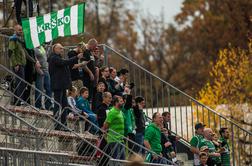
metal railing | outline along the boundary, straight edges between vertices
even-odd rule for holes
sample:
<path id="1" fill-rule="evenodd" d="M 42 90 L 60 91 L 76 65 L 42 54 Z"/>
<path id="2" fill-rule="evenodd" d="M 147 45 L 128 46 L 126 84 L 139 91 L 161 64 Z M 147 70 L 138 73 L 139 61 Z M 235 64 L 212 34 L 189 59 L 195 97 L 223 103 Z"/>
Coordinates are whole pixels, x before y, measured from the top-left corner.
<path id="1" fill-rule="evenodd" d="M 37 137 L 41 139 L 38 144 L 39 150 L 42 150 L 50 152 L 66 152 L 72 154 L 72 159 L 76 162 L 103 165 L 107 162 L 112 158 L 118 157 L 113 153 L 117 148 L 119 146 L 124 148 L 128 155 L 136 152 L 131 149 L 141 148 L 139 149 L 145 149 L 146 153 L 152 154 L 158 156 L 164 163 L 168 163 L 173 164 L 172 162 L 155 154 L 144 147 L 139 145 L 125 137 L 124 138 L 127 144 L 131 144 L 131 148 L 120 142 L 113 147 L 106 145 L 101 149 L 96 147 L 97 135 L 104 132 L 97 126 L 84 117 L 80 115 L 75 119 L 68 118 L 71 123 L 73 127 L 72 129 L 64 125 L 56 119 L 50 116 L 50 112 L 42 115 L 40 110 L 31 105 L 18 96 L 14 94 L 13 89 L 8 89 L 9 85 L 5 87 L 1 86 L 0 89 L 3 92 L 0 96 L 0 103 L 3 104 L 3 107 L 15 113 L 23 119 L 28 123 L 34 126 L 38 129 Z M 15 79 L 15 77 L 18 77 L 19 81 L 32 88 L 36 89 L 31 85 L 21 78 L 17 76 L 11 71 L 4 67 L 5 66 L 0 65 L 0 69 L 4 71 L 7 74 L 13 78 L 9 79 L 10 85 Z M 76 127 L 76 124 L 81 124 L 80 119 L 85 121 L 85 126 L 88 126 L 88 129 L 82 126 L 78 127 L 85 131 L 80 132 Z M 23 102 L 23 106 L 15 106 L 16 103 L 11 103 L 12 98 L 16 98 L 22 102 Z M 60 126 L 64 131 L 54 131 L 55 124 Z M 64 114 L 64 111 L 70 111 L 70 108 L 65 108 L 60 112 Z M 23 131 L 27 136 L 32 134 L 27 131 Z M 105 135 L 100 136 L 100 140 L 105 140 Z M 97 153 L 99 153 L 102 157 L 97 157 Z M 120 153 L 116 154 L 116 155 L 120 155 Z M 95 128 L 95 132 L 93 131 Z M 74 132 L 77 131 L 78 133 Z"/>
<path id="2" fill-rule="evenodd" d="M 145 112 L 147 116 L 151 118 L 153 113 L 157 111 L 161 113 L 167 111 L 171 113 L 171 121 L 169 125 L 171 131 L 178 135 L 185 141 L 189 142 L 195 133 L 194 126 L 196 122 L 201 122 L 207 125 L 207 127 L 212 128 L 216 132 L 222 127 L 228 127 L 231 134 L 229 141 L 231 146 L 231 156 L 233 165 L 244 165 L 252 163 L 252 135 L 251 128 L 246 129 L 244 126 L 240 126 L 236 123 L 222 115 L 214 110 L 203 104 L 187 94 L 160 78 L 129 58 L 125 56 L 118 51 L 104 44 L 102 44 L 104 50 L 106 66 L 111 66 L 117 69 L 125 68 L 129 70 L 129 83 L 134 81 L 135 87 L 133 90 L 134 96 L 143 96 L 146 101 L 146 107 Z"/>
<path id="3" fill-rule="evenodd" d="M 43 165 L 52 166 L 61 166 L 61 165 L 65 166 L 69 165 L 69 159 L 67 154 L 65 153 L 60 153 L 44 152 L 38 151 L 24 150 L 8 148 L 4 148 L 0 147 L 0 165 L 3 166 L 39 166 Z"/>
<path id="4" fill-rule="evenodd" d="M 102 44 L 100 45 L 104 48 L 105 60 L 106 65 L 115 67 L 117 69 L 126 68 L 130 71 L 129 80 L 130 82 L 134 82 L 136 86 L 133 91 L 135 96 L 140 95 L 144 97 L 146 101 L 146 107 L 145 111 L 148 117 L 152 116 L 153 112 L 159 111 L 160 112 L 169 111 L 171 114 L 171 120 L 170 125 L 171 131 L 175 133 L 187 142 L 190 140 L 195 133 L 194 126 L 196 122 L 202 122 L 216 131 L 222 127 L 228 127 L 231 133 L 230 143 L 231 147 L 231 152 L 233 165 L 243 165 L 252 163 L 251 155 L 252 153 L 252 134 L 249 127 L 245 126 L 241 126 L 217 112 L 205 105 L 199 102 L 195 99 L 162 79 L 144 68 L 129 58 L 107 45 Z"/>
<path id="5" fill-rule="evenodd" d="M 113 136 L 121 136 L 121 140 L 123 140 L 123 142 L 117 142 L 116 146 L 112 147 L 105 141 L 107 136 L 108 136 L 108 132 L 98 127 L 98 126 L 82 115 L 75 110 L 69 107 L 65 107 L 62 112 L 71 110 L 70 111 L 70 112 L 75 114 L 75 118 L 73 118 L 74 123 L 72 124 L 76 124 L 78 125 L 80 121 L 84 121 L 85 122 L 85 126 L 83 127 L 79 126 L 75 126 L 74 129 L 78 132 L 82 133 L 89 132 L 95 135 L 99 135 L 99 144 L 98 142 L 99 147 L 103 146 L 102 147 L 101 149 L 110 156 L 111 156 L 111 159 L 120 159 L 120 155 L 124 155 L 119 152 L 120 153 L 115 154 L 116 150 L 119 146 L 123 148 L 124 149 L 123 151 L 125 157 L 123 161 L 127 163 L 128 158 L 133 154 L 138 154 L 142 155 L 142 152 L 139 151 L 144 151 L 143 156 L 144 157 L 145 157 L 149 154 L 156 156 L 164 163 L 172 165 L 176 165 L 176 164 L 148 149 L 142 145 L 141 145 L 126 137 L 110 129 L 109 130 Z M 80 131 L 81 127 L 85 131 Z M 152 159 L 148 162 L 152 163 L 153 159 Z M 102 141 L 102 145 L 100 144 Z"/>
<path id="6" fill-rule="evenodd" d="M 24 148 L 34 150 L 38 150 L 38 144 L 39 138 L 37 137 L 38 131 L 38 129 L 33 126 L 29 124 L 21 118 L 16 115 L 1 105 L 0 106 L 0 143 L 1 147 L 12 148 L 20 149 Z M 28 135 L 17 132 L 23 130 L 27 130 L 26 131 L 32 134 Z"/>
<path id="7" fill-rule="evenodd" d="M 61 153 L 55 153 L 37 151 L 42 149 L 40 142 L 42 138 L 39 135 L 39 130 L 25 121 L 7 108 L 3 107 L 0 102 L 0 165 L 6 166 L 25 165 L 44 165 L 42 164 L 49 165 L 68 165 L 69 155 Z"/>

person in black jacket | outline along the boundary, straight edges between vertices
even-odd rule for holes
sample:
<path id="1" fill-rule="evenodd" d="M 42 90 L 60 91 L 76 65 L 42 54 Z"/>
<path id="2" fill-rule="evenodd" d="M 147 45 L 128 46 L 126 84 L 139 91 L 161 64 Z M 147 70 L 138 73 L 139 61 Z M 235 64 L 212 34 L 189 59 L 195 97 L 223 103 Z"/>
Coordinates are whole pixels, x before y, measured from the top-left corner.
<path id="1" fill-rule="evenodd" d="M 141 145 L 143 145 L 144 141 L 144 135 L 145 127 L 146 119 L 147 121 L 144 111 L 143 113 L 143 109 L 145 106 L 145 101 L 143 97 L 139 96 L 135 98 L 135 106 L 133 108 L 134 113 L 135 117 L 136 132 L 135 137 L 135 142 Z M 139 147 L 136 147 L 135 152 L 139 152 L 143 154 L 144 154 L 144 150 L 139 149 Z"/>
<path id="2" fill-rule="evenodd" d="M 95 114 L 99 105 L 100 106 L 102 104 L 103 100 L 103 94 L 105 90 L 105 84 L 103 82 L 99 82 L 97 86 L 97 91 L 94 97 L 92 104 L 92 109 Z"/>
<path id="3" fill-rule="evenodd" d="M 171 130 L 170 129 L 171 127 L 169 126 L 171 118 L 170 112 L 164 112 L 162 113 L 163 119 L 163 127 L 167 129 L 168 133 L 168 137 L 170 141 L 172 144 L 172 146 L 175 152 L 176 152 L 176 146 L 177 142 L 180 138 L 177 136 L 172 134 Z"/>
<path id="4" fill-rule="evenodd" d="M 92 104 L 92 100 L 94 96 L 94 90 L 96 86 L 97 82 L 95 81 L 97 76 L 96 73 L 95 63 L 95 59 L 92 53 L 93 51 L 97 49 L 98 43 L 96 40 L 96 39 L 93 38 L 89 40 L 86 46 L 86 48 L 84 52 L 83 53 L 83 60 L 88 62 L 86 67 L 84 68 L 83 75 L 83 86 L 87 87 L 89 90 L 89 100 Z"/>
<path id="5" fill-rule="evenodd" d="M 83 76 L 83 70 L 84 66 L 81 66 L 81 63 L 79 63 L 80 67 L 76 67 L 77 62 L 78 64 L 78 59 L 76 59 L 75 64 L 75 65 L 73 64 L 69 65 L 71 76 L 72 83 L 74 87 L 75 86 L 79 91 L 83 86 L 82 78 Z M 71 49 L 68 53 L 68 58 L 70 59 L 77 56 L 78 54 L 82 54 L 84 52 L 85 48 L 85 43 L 81 42 L 77 44 L 77 47 L 72 50 Z"/>
<path id="6" fill-rule="evenodd" d="M 98 106 L 96 111 L 98 124 L 99 127 L 102 128 L 107 116 L 108 111 L 112 101 L 112 96 L 110 92 L 104 92 L 102 95 L 103 100 L 101 104 Z M 107 153 L 110 153 L 109 148 L 105 148 L 107 145 L 106 136 L 102 135 L 104 133 L 99 133 L 101 134 L 100 145 L 99 143 L 99 148 Z M 101 165 L 107 165 L 104 163 L 107 163 L 109 159 L 105 156 L 103 155 L 101 158 Z"/>
<path id="7" fill-rule="evenodd" d="M 63 108 L 67 107 L 68 105 L 66 93 L 66 89 L 70 88 L 72 86 L 71 83 L 71 77 L 69 67 L 71 64 L 75 63 L 77 58 L 82 58 L 83 54 L 79 54 L 75 57 L 67 60 L 63 58 L 64 48 L 61 44 L 57 43 L 58 44 L 53 45 L 52 49 L 53 51 L 52 55 L 50 56 L 48 60 L 49 66 L 49 71 L 51 79 L 51 88 L 54 93 L 54 97 L 55 101 L 59 103 L 62 107 Z M 61 122 L 66 125 L 66 123 L 67 111 L 64 111 L 61 116 Z M 54 117 L 57 118 L 58 116 L 59 109 L 57 103 L 54 107 Z M 57 126 L 56 124 L 56 129 L 61 129 Z"/>
<path id="8" fill-rule="evenodd" d="M 98 124 L 100 128 L 103 127 L 103 124 L 106 118 L 107 113 L 112 100 L 112 96 L 110 92 L 104 92 L 102 96 L 103 100 L 102 104 L 101 104 L 97 107 L 97 111 L 96 112 L 97 116 Z"/>

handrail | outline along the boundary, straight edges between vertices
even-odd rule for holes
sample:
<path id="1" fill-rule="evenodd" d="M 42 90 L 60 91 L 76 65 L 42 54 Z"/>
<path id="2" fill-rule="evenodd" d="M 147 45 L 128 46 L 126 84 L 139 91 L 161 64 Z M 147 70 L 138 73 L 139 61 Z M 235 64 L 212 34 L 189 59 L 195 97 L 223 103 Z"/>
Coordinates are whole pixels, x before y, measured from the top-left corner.
<path id="1" fill-rule="evenodd" d="M 2 68 L 9 73 L 13 75 L 15 75 L 15 77 L 16 77 L 29 86 L 34 88 L 34 89 L 40 93 L 40 95 L 42 95 L 51 100 L 52 102 L 53 100 L 53 103 L 58 105 L 60 111 L 62 108 L 62 107 L 58 102 L 53 99 L 55 98 L 50 97 L 45 93 L 42 91 L 36 88 L 28 82 L 17 75 L 12 71 L 6 67 L 4 65 L 0 64 L 0 71 L 2 70 L 1 67 Z"/>
<path id="2" fill-rule="evenodd" d="M 16 115 L 12 112 L 5 108 L 1 105 L 0 104 L 0 109 L 4 110 L 6 112 L 12 116 L 19 120 L 33 130 L 38 131 L 38 129 L 32 125 L 28 123 L 24 120 L 18 116 Z"/>
<path id="3" fill-rule="evenodd" d="M 101 149 L 97 147 L 91 143 L 90 144 L 87 140 L 83 140 L 77 133 L 67 126 L 66 126 L 52 117 L 48 115 L 48 116 L 46 115 L 47 118 L 52 120 L 53 121 L 57 124 L 58 124 L 63 128 L 87 143 L 98 151 L 102 153 L 105 156 L 110 159 L 111 159 L 111 156 L 106 153 Z M 9 91 L 7 92 L 12 96 L 16 97 L 23 101 L 25 104 L 26 105 L 34 110 L 39 112 L 39 110 L 35 107 L 34 106 L 29 104 L 25 101 L 14 94 L 13 92 Z M 104 132 L 104 131 L 87 119 L 79 114 L 78 115 L 86 121 L 90 123 L 92 125 L 98 128 L 99 128 L 99 130 Z M 11 74 L 17 76 L 12 72 L 10 71 L 6 68 L 1 65 L 0 64 L 0 68 L 2 67 L 4 70 L 10 72 Z M 68 108 L 69 110 L 72 108 L 67 107 L 61 110 L 62 112 L 60 113 L 64 113 L 65 110 L 66 112 Z M 20 80 L 25 82 L 27 85 L 31 86 L 33 86 L 21 78 L 19 77 Z M 123 138 L 129 142 L 134 143 L 134 142 L 125 137 Z M 140 147 L 144 149 L 147 151 L 149 151 L 149 150 L 142 146 Z M 166 161 L 171 163 L 171 161 L 168 160 Z M 23 118 L 18 117 L 21 119 Z M 155 154 L 154 152 L 151 153 Z M 139 144 L 138 146 L 140 146 Z"/>
<path id="4" fill-rule="evenodd" d="M 128 161 L 116 159 L 112 159 L 110 160 L 118 163 L 129 164 L 132 162 L 130 161 Z M 164 166 L 162 164 L 152 163 L 148 163 L 144 162 L 140 164 L 142 164 L 148 166 L 148 165 L 153 166 Z M 167 165 L 165 166 L 169 166 L 171 165 Z"/>
<path id="5" fill-rule="evenodd" d="M 39 154 L 54 155 L 61 155 L 67 157 L 68 157 L 68 154 L 66 153 L 49 152 L 45 151 L 29 150 L 25 149 L 20 149 L 8 148 L 0 147 L 0 151 L 8 151 L 15 152 L 28 153 Z"/>
<path id="6" fill-rule="evenodd" d="M 53 126 L 48 126 L 50 127 L 54 127 L 55 124 L 60 126 L 64 131 L 68 131 L 70 135 L 71 134 L 80 140 L 85 142 L 86 143 L 91 147 L 95 149 L 95 150 L 100 152 L 101 154 L 109 159 L 112 157 L 108 155 L 99 148 L 94 145 L 88 141 L 88 140 L 81 137 L 80 134 L 77 133 L 71 129 L 67 126 L 66 126 L 59 121 L 54 118 L 53 117 L 49 115 L 45 115 L 46 118 L 54 122 Z M 26 107 L 24 108 L 31 108 L 31 109 L 36 111 L 39 112 L 39 110 L 35 107 L 32 105 L 31 105 L 22 99 L 17 96 L 12 92 L 10 90 L 4 89 L 6 92 L 7 90 L 10 95 L 17 98 L 20 100 L 25 103 Z M 40 135 L 44 138 L 48 135 L 50 135 L 50 130 L 54 130 L 49 128 L 44 128 L 44 130 L 43 134 Z M 32 125 L 37 125 L 40 118 L 41 117 L 37 117 L 33 123 L 35 123 Z M 54 143 L 53 141 L 52 143 L 48 146 L 51 146 L 48 148 L 54 148 Z M 61 141 L 67 141 L 67 135 L 65 139 L 64 137 Z M 49 149 L 50 152 L 50 150 L 54 151 L 59 149 Z M 39 135 L 35 135 L 39 138 L 41 137 Z M 24 81 L 21 77 L 20 80 Z M 55 143 L 57 143 L 57 140 L 56 138 L 55 142 L 56 141 Z M 31 86 L 30 84 L 26 82 L 27 84 Z M 0 65 L 0 69 L 2 66 L 3 65 Z M 12 74 L 16 76 L 13 72 Z M 18 117 L 21 119 L 24 119 L 20 117 Z M 42 121 L 44 120 L 42 119 L 40 120 Z M 93 155 L 92 158 L 94 157 Z M 4 69 L 6 69 L 5 67 Z M 6 71 L 8 71 L 7 69 Z M 83 160 L 82 158 L 81 160 Z"/>
<path id="7" fill-rule="evenodd" d="M 237 127 L 245 132 L 250 133 L 248 134 L 252 135 L 252 132 L 249 131 L 241 127 L 236 123 L 229 119 L 228 119 L 222 115 L 211 108 L 205 105 L 192 97 L 184 92 L 180 90 L 166 81 L 161 78 L 153 73 L 147 70 L 143 67 L 138 64 L 127 57 L 123 55 L 119 52 L 111 47 L 105 44 L 100 44 L 103 46 L 111 50 L 121 57 L 122 58 L 128 61 L 136 66 L 145 72 L 149 74 L 157 79 L 162 82 L 174 89 L 181 93 L 182 94 L 189 98 L 194 102 L 209 110 L 222 118 L 231 123 Z"/>
<path id="8" fill-rule="evenodd" d="M 147 152 L 153 154 L 154 154 L 159 157 L 165 160 L 170 164 L 174 164 L 173 162 L 167 159 L 166 159 L 159 155 L 149 149 L 148 149 L 142 145 L 139 144 L 131 140 L 123 135 L 122 135 L 118 133 L 113 130 L 110 129 L 111 132 L 116 135 L 120 135 L 123 139 L 123 140 L 131 143 L 142 149 L 143 149 Z M 73 112 L 77 115 L 93 126 L 95 126 L 100 132 L 105 133 L 106 133 L 106 131 L 95 124 L 82 115 L 78 112 L 72 108 L 70 107 L 65 107 L 62 112 L 69 110 Z M 126 148 L 128 148 L 122 143 L 118 143 L 120 144 Z M 131 151 L 133 154 L 133 151 L 129 149 L 127 150 Z"/>
<path id="9" fill-rule="evenodd" d="M 112 64 L 117 69 L 121 67 L 126 67 L 129 71 L 129 80 L 134 82 L 136 86 L 133 91 L 137 95 L 142 95 L 146 101 L 146 114 L 152 114 L 156 111 L 162 111 L 160 112 L 169 111 L 171 114 L 171 121 L 169 122 L 169 126 L 172 132 L 181 137 L 184 141 L 188 142 L 193 137 L 195 129 L 193 125 L 197 122 L 201 122 L 205 123 L 216 132 L 220 127 L 227 127 L 231 132 L 229 141 L 231 142 L 231 162 L 235 165 L 243 165 L 252 162 L 250 154 L 252 153 L 252 146 L 251 142 L 252 136 L 252 132 L 235 121 L 218 112 L 198 101 L 184 92 L 152 73 L 126 56 L 125 56 L 117 50 L 106 45 L 102 44 L 105 56 L 105 65 L 108 65 Z"/>

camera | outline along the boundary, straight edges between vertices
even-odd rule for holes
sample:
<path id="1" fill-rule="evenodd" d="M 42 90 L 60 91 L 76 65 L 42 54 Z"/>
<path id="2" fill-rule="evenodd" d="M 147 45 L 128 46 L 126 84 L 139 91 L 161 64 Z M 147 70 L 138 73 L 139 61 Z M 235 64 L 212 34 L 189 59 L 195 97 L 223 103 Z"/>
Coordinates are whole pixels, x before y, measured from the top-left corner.
<path id="1" fill-rule="evenodd" d="M 135 84 L 134 83 L 130 83 L 129 85 L 129 89 L 133 90 L 132 89 L 134 88 Z"/>

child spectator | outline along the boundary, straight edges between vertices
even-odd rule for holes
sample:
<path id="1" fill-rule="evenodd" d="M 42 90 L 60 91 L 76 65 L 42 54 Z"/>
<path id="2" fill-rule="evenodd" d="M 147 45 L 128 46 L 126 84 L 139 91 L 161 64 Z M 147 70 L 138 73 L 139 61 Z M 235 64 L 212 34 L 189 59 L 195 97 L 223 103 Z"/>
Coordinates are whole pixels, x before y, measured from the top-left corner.
<path id="1" fill-rule="evenodd" d="M 88 114 L 77 108 L 76 105 L 77 89 L 76 87 L 72 86 L 72 87 L 68 89 L 68 98 L 67 96 L 68 103 L 71 108 L 78 113 L 82 114 L 87 117 L 88 117 Z M 73 112 L 74 116 L 75 115 L 77 114 Z"/>
<path id="2" fill-rule="evenodd" d="M 200 162 L 200 166 L 207 166 L 208 154 L 205 152 L 200 152 L 199 156 Z"/>
<path id="3" fill-rule="evenodd" d="M 103 82 L 99 82 L 97 85 L 97 91 L 95 95 L 93 100 L 92 107 L 93 112 L 97 114 L 97 110 L 98 106 L 102 104 L 103 99 L 102 96 L 105 90 L 105 84 Z"/>
<path id="4" fill-rule="evenodd" d="M 88 100 L 89 94 L 88 88 L 84 87 L 80 89 L 80 96 L 77 100 L 76 104 L 77 108 L 78 108 L 84 112 L 88 114 L 88 120 L 89 120 L 97 126 L 98 126 L 97 122 L 97 118 L 93 111 L 91 110 L 90 105 Z M 91 128 L 92 133 L 93 132 L 95 132 L 98 130 L 95 128 Z"/>
<path id="5" fill-rule="evenodd" d="M 208 154 L 209 150 L 208 146 L 203 146 L 200 148 L 200 152 L 204 152 Z"/>

